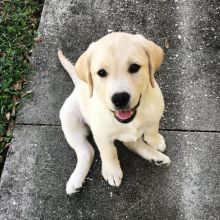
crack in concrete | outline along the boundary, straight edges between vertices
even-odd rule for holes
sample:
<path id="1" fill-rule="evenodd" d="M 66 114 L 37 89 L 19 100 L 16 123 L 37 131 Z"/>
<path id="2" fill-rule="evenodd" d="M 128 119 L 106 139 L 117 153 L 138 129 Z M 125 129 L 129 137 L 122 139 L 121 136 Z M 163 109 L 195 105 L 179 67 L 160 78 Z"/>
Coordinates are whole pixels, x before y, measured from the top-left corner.
<path id="1" fill-rule="evenodd" d="M 184 132 L 201 133 L 220 133 L 220 131 L 218 130 L 208 130 L 192 129 L 177 129 L 179 128 L 175 129 L 166 128 L 162 128 L 158 130 L 162 131 L 179 132 Z M 61 125 L 59 124 L 51 124 L 35 123 L 16 123 L 16 125 L 21 126 L 40 126 L 57 127 L 61 127 Z"/>

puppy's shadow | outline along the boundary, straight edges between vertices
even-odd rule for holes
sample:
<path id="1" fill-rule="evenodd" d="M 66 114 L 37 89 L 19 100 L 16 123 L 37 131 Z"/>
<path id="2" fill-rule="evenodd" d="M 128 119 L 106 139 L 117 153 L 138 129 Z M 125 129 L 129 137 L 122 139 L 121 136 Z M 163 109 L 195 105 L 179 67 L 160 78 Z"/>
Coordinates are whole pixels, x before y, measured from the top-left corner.
<path id="1" fill-rule="evenodd" d="M 90 180 L 96 179 L 96 181 L 101 182 L 100 187 L 109 187 L 116 192 L 121 188 L 127 188 L 126 185 L 130 185 L 133 184 L 137 185 L 141 184 L 146 185 L 146 180 L 149 180 L 147 181 L 150 185 L 152 184 L 152 180 L 155 181 L 155 180 L 159 174 L 160 178 L 165 175 L 163 170 L 167 168 L 159 167 L 142 158 L 138 155 L 127 149 L 123 143 L 117 140 L 116 139 L 114 143 L 117 149 L 119 159 L 123 173 L 123 178 L 121 186 L 118 188 L 113 187 L 109 186 L 107 182 L 104 179 L 101 174 L 101 160 L 99 152 L 91 133 L 90 134 L 88 138 L 89 142 L 91 143 L 95 150 L 95 157 L 88 176 L 87 179 L 92 179 Z M 84 188 L 88 187 L 86 185 L 90 183 L 86 180 Z M 100 184 L 96 182 L 96 186 L 97 188 L 97 184 L 99 185 Z"/>

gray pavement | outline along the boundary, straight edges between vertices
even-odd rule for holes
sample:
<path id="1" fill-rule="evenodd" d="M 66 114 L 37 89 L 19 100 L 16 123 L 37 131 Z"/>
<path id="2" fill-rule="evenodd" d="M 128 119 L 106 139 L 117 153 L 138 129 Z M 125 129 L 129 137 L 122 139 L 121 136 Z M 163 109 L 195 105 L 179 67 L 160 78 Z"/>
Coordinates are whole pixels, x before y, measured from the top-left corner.
<path id="1" fill-rule="evenodd" d="M 29 86 L 34 92 L 34 99 L 26 101 L 17 122 L 13 142 L 8 154 L 0 185 L 0 219 L 139 219 L 220 219 L 220 150 L 219 146 L 220 130 L 220 30 L 220 2 L 216 0 L 210 1 L 165 1 L 135 1 L 131 0 L 119 1 L 92 1 L 68 0 L 64 1 L 54 0 L 46 0 L 39 29 L 42 36 L 43 42 L 38 44 L 33 55 L 33 61 L 36 74 L 32 78 Z M 73 88 L 72 82 L 59 63 L 56 54 L 58 48 L 62 48 L 65 54 L 74 61 L 86 49 L 90 42 L 94 41 L 111 31 L 124 31 L 132 33 L 140 33 L 153 40 L 164 48 L 166 56 L 165 62 L 156 77 L 164 94 L 166 105 L 166 111 L 162 120 L 161 127 L 166 138 L 168 147 L 167 152 L 173 162 L 169 168 L 159 168 L 152 165 L 127 150 L 122 146 L 118 146 L 120 159 L 124 173 L 123 185 L 119 188 L 114 188 L 107 185 L 102 179 L 100 169 L 100 159 L 97 151 L 95 161 L 84 187 L 81 192 L 71 197 L 65 196 L 65 184 L 75 165 L 76 161 L 75 154 L 68 146 L 62 133 L 58 116 L 60 107 Z M 165 48 L 165 40 L 169 41 L 169 48 Z"/>
<path id="2" fill-rule="evenodd" d="M 0 219 L 115 219 L 217 219 L 220 215 L 220 197 L 219 193 L 220 169 L 219 163 L 220 159 L 220 134 L 214 133 L 170 132 L 163 132 L 169 147 L 167 154 L 173 159 L 170 168 L 160 168 L 153 165 L 118 144 L 119 156 L 124 174 L 123 182 L 120 188 L 110 187 L 102 178 L 100 169 L 101 165 L 97 151 L 94 163 L 85 184 L 80 193 L 69 198 L 65 193 L 65 183 L 72 171 L 76 162 L 75 156 L 65 141 L 60 127 L 50 126 L 17 126 L 13 145 L 9 151 L 3 176 L 3 181 L 1 187 L 2 201 Z M 19 137 L 30 137 L 24 139 Z"/>

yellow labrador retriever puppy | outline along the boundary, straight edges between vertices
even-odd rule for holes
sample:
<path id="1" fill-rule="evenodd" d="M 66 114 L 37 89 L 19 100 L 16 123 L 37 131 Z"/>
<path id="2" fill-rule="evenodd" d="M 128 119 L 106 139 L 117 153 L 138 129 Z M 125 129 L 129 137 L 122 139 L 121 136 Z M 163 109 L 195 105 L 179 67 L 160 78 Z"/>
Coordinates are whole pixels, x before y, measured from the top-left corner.
<path id="1" fill-rule="evenodd" d="M 159 166 L 164 165 L 169 165 L 170 161 L 169 157 L 162 153 L 166 147 L 163 136 L 158 133 L 160 119 L 164 109 L 164 103 L 162 94 L 160 89 L 154 78 L 154 74 L 159 68 L 163 60 L 163 51 L 159 46 L 140 35 L 134 35 L 126 33 L 116 32 L 107 35 L 90 45 L 88 49 L 81 55 L 74 66 L 65 58 L 61 51 L 58 51 L 58 56 L 61 63 L 65 69 L 70 75 L 75 85 L 75 89 L 72 93 L 66 100 L 60 111 L 60 117 L 63 131 L 68 143 L 75 151 L 77 155 L 77 163 L 75 169 L 67 183 L 66 190 L 67 194 L 71 194 L 77 191 L 81 187 L 88 173 L 94 157 L 94 149 L 87 140 L 88 129 L 86 125 L 90 127 L 101 156 L 102 164 L 102 174 L 105 180 L 112 186 L 120 186 L 123 175 L 118 157 L 116 148 L 113 143 L 116 139 L 122 141 L 126 147 L 148 160 Z"/>

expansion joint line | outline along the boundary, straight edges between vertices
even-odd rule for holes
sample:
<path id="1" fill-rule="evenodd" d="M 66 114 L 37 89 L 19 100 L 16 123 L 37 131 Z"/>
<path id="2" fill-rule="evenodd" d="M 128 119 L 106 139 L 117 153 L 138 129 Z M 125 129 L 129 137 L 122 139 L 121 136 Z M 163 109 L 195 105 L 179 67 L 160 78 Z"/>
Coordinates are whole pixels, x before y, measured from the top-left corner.
<path id="1" fill-rule="evenodd" d="M 178 128 L 176 129 L 162 128 L 158 130 L 162 131 L 179 132 L 184 132 L 201 133 L 220 133 L 220 131 L 218 130 L 210 130 L 194 129 L 178 129 Z M 53 124 L 37 123 L 16 123 L 16 125 L 21 126 L 40 126 L 57 127 L 61 127 L 61 125 L 59 124 Z"/>

